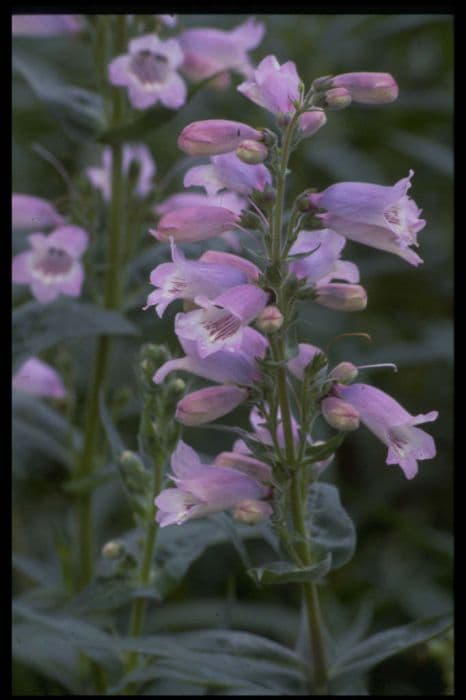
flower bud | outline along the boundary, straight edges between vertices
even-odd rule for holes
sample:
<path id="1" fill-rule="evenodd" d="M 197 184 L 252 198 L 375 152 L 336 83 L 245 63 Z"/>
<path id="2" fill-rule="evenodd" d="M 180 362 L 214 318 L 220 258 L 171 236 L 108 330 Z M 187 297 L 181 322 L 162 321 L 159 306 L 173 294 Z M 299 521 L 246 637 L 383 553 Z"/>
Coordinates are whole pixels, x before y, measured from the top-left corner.
<path id="1" fill-rule="evenodd" d="M 181 150 L 191 155 L 213 155 L 227 153 L 235 150 L 244 139 L 259 141 L 263 140 L 262 133 L 243 123 L 234 121 L 213 119 L 194 122 L 185 127 L 178 138 L 178 145 Z"/>
<path id="2" fill-rule="evenodd" d="M 167 385 L 167 391 L 174 394 L 180 394 L 186 389 L 186 384 L 182 378 L 176 378 L 169 381 Z"/>
<path id="3" fill-rule="evenodd" d="M 313 81 L 312 85 L 313 91 L 317 92 L 329 89 L 332 87 L 332 75 L 323 76 L 318 78 Z"/>
<path id="4" fill-rule="evenodd" d="M 319 130 L 323 126 L 327 123 L 327 118 L 324 111 L 320 109 L 317 109 L 312 111 L 306 112 L 299 117 L 298 125 L 299 135 L 303 138 L 311 136 Z"/>
<path id="5" fill-rule="evenodd" d="M 286 129 L 289 125 L 294 115 L 290 112 L 280 112 L 276 114 L 276 117 L 278 126 L 282 129 Z"/>
<path id="6" fill-rule="evenodd" d="M 282 327 L 284 319 L 282 314 L 276 306 L 271 305 L 265 307 L 256 318 L 256 325 L 259 330 L 267 334 L 274 333 Z"/>
<path id="7" fill-rule="evenodd" d="M 233 514 L 235 519 L 241 522 L 249 524 L 256 524 L 268 518 L 272 515 L 273 510 L 270 504 L 264 501 L 260 501 L 251 499 L 245 499 L 238 503 L 237 503 Z"/>
<path id="8" fill-rule="evenodd" d="M 268 157 L 268 149 L 263 143 L 252 140 L 245 140 L 239 144 L 236 150 L 237 157 L 246 164 L 258 164 L 263 162 Z"/>
<path id="9" fill-rule="evenodd" d="M 358 369 L 353 363 L 349 362 L 342 362 L 334 367 L 330 373 L 330 379 L 331 379 L 343 384 L 350 384 L 358 375 Z"/>
<path id="10" fill-rule="evenodd" d="M 337 397 L 330 396 L 325 398 L 321 403 L 322 414 L 329 425 L 339 431 L 347 431 L 356 430 L 359 426 L 359 413 L 355 407 L 343 400 Z"/>
<path id="11" fill-rule="evenodd" d="M 181 423 L 188 426 L 194 426 L 210 422 L 230 412 L 246 399 L 248 395 L 248 391 L 232 385 L 224 385 L 205 388 L 187 395 L 182 400 L 178 402 L 175 417 Z"/>
<path id="12" fill-rule="evenodd" d="M 150 232 L 158 241 L 169 242 L 171 236 L 176 242 L 191 242 L 203 240 L 225 233 L 233 228 L 239 221 L 238 215 L 226 208 L 216 206 L 201 205 L 193 207 L 188 207 L 174 210 L 162 216 L 156 230 L 151 229 Z"/>
<path id="13" fill-rule="evenodd" d="M 118 559 L 124 554 L 125 550 L 124 545 L 120 542 L 112 540 L 108 542 L 103 546 L 101 551 L 104 558 L 112 560 Z"/>
<path id="14" fill-rule="evenodd" d="M 138 454 L 129 450 L 124 450 L 121 454 L 119 459 L 120 465 L 124 468 L 125 472 L 129 473 L 138 474 L 145 474 L 146 472 L 145 468 Z"/>
<path id="15" fill-rule="evenodd" d="M 219 467 L 226 467 L 240 471 L 260 482 L 270 483 L 272 479 L 272 470 L 269 465 L 253 457 L 236 452 L 223 452 L 218 454 L 215 460 L 215 465 Z"/>
<path id="16" fill-rule="evenodd" d="M 351 95 L 347 89 L 343 88 L 333 88 L 325 93 L 323 100 L 324 100 L 324 106 L 329 110 L 334 111 L 342 109 L 347 107 L 351 102 Z"/>
<path id="17" fill-rule="evenodd" d="M 337 75 L 332 80 L 332 86 L 336 88 L 345 88 L 350 94 L 353 101 L 364 104 L 384 104 L 392 102 L 398 97 L 398 85 L 392 76 L 387 73 L 365 72 L 355 72 Z"/>
<path id="18" fill-rule="evenodd" d="M 365 309 L 367 305 L 367 294 L 363 286 L 344 283 L 328 283 L 315 287 L 316 301 L 320 304 L 331 309 L 343 311 L 359 311 Z"/>

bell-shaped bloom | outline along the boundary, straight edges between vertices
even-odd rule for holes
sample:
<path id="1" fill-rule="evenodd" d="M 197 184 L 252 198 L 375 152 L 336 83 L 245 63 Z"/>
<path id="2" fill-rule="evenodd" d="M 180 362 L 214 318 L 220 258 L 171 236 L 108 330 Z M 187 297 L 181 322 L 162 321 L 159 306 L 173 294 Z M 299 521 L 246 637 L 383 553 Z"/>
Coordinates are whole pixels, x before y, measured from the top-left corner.
<path id="1" fill-rule="evenodd" d="M 298 354 L 287 362 L 287 366 L 290 372 L 299 380 L 303 380 L 306 367 L 313 361 L 316 356 L 324 352 L 318 347 L 308 343 L 298 343 Z"/>
<path id="2" fill-rule="evenodd" d="M 159 241 L 168 242 L 171 236 L 177 242 L 192 242 L 204 240 L 227 232 L 239 223 L 240 217 L 234 212 L 224 207 L 201 205 L 200 206 L 188 207 L 169 212 L 161 218 L 156 229 L 150 229 L 150 233 Z"/>
<path id="3" fill-rule="evenodd" d="M 186 395 L 178 402 L 176 410 L 175 417 L 178 421 L 187 426 L 195 426 L 211 422 L 229 413 L 246 400 L 248 394 L 248 390 L 232 385 L 224 385 L 204 388 Z"/>
<path id="4" fill-rule="evenodd" d="M 322 400 L 321 405 L 322 414 L 329 425 L 339 431 L 351 431 L 359 428 L 359 412 L 353 405 L 335 396 L 328 396 Z"/>
<path id="5" fill-rule="evenodd" d="M 275 114 L 282 113 L 290 113 L 295 111 L 294 103 L 299 97 L 299 86 L 301 81 L 297 72 L 295 63 L 290 60 L 281 66 L 274 55 L 270 55 L 263 59 L 255 70 L 252 78 L 240 84 L 237 89 L 252 101 Z"/>
<path id="6" fill-rule="evenodd" d="M 356 409 L 360 415 L 360 419 L 366 426 L 373 433 L 389 447 L 386 464 L 399 464 L 405 475 L 408 479 L 412 479 L 418 472 L 418 466 L 417 461 L 435 457 L 436 451 L 434 440 L 429 434 L 414 426 L 436 420 L 439 412 L 435 411 L 414 416 L 409 413 L 391 397 L 382 391 L 369 385 L 357 383 L 349 386 L 336 385 L 335 390 L 337 394 Z"/>
<path id="7" fill-rule="evenodd" d="M 321 109 L 316 109 L 311 111 L 303 113 L 298 120 L 298 133 L 301 138 L 306 138 L 311 136 L 327 123 L 326 113 Z"/>
<path id="8" fill-rule="evenodd" d="M 199 261 L 215 263 L 222 265 L 227 265 L 238 269 L 246 275 L 248 282 L 253 282 L 257 281 L 261 273 L 260 269 L 255 264 L 248 260 L 239 256 L 229 253 L 221 251 L 208 250 L 202 254 Z"/>
<path id="9" fill-rule="evenodd" d="M 144 310 L 154 305 L 158 315 L 162 317 L 165 310 L 170 303 L 177 299 L 193 299 L 200 294 L 211 299 L 216 297 L 228 289 L 248 282 L 246 275 L 237 268 L 224 264 L 218 264 L 211 262 L 193 261 L 187 260 L 182 251 L 178 249 L 172 239 L 171 241 L 172 263 L 163 263 L 157 266 L 151 273 L 150 278 L 151 284 L 159 288 L 149 294 Z"/>
<path id="10" fill-rule="evenodd" d="M 153 188 L 153 180 L 156 170 L 156 166 L 149 149 L 145 144 L 124 144 L 123 149 L 122 171 L 126 177 L 134 167 L 137 168 L 137 177 L 134 186 L 134 191 L 135 195 L 141 198 L 145 197 Z M 102 167 L 87 167 L 86 174 L 94 187 L 100 190 L 105 201 L 109 201 L 111 197 L 112 159 L 112 148 L 106 147 L 103 152 L 102 157 Z"/>
<path id="11" fill-rule="evenodd" d="M 13 377 L 12 382 L 13 389 L 17 389 L 34 396 L 61 399 L 65 397 L 66 391 L 63 383 L 59 375 L 53 368 L 36 357 L 31 357 L 25 362 L 20 367 Z"/>
<path id="12" fill-rule="evenodd" d="M 202 308 L 191 312 L 178 314 L 175 318 L 175 331 L 179 338 L 195 341 L 197 345 L 197 351 L 202 359 L 222 349 L 236 350 L 242 346 L 244 328 L 255 319 L 267 302 L 268 294 L 255 285 L 245 284 L 228 290 L 213 300 L 202 297 L 195 297 L 195 303 Z"/>
<path id="13" fill-rule="evenodd" d="M 154 207 L 154 213 L 161 216 L 174 210 L 190 207 L 209 206 L 223 207 L 239 215 L 246 209 L 248 205 L 246 199 L 233 192 L 226 191 L 214 196 L 210 196 L 204 193 L 196 192 L 183 192 L 172 195 Z"/>
<path id="14" fill-rule="evenodd" d="M 251 18 L 229 31 L 207 28 L 188 29 L 177 36 L 184 53 L 184 62 L 181 69 L 184 74 L 193 81 L 200 81 L 220 72 L 233 70 L 247 77 L 251 74 L 253 69 L 247 52 L 256 48 L 262 40 L 265 29 L 262 23 Z M 226 73 L 219 76 L 215 82 L 215 86 L 220 88 L 227 87 L 229 83 L 229 77 Z"/>
<path id="15" fill-rule="evenodd" d="M 176 70 L 183 64 L 184 57 L 182 49 L 176 39 L 160 40 L 156 34 L 149 34 L 130 40 L 128 47 L 128 53 L 114 58 L 108 66 L 108 74 L 110 83 L 117 86 L 126 86 L 131 104 L 137 109 L 146 109 L 160 101 L 167 108 L 178 109 L 185 103 L 187 92 L 185 83 Z"/>
<path id="16" fill-rule="evenodd" d="M 186 371 L 197 376 L 220 383 L 233 383 L 248 386 L 259 380 L 261 375 L 255 358 L 263 359 L 268 346 L 267 340 L 253 328 L 247 327 L 243 329 L 243 336 L 241 346 L 234 352 L 227 350 L 220 350 L 203 358 L 198 354 L 196 342 L 180 338 L 180 342 L 186 354 L 184 357 L 170 360 L 163 364 L 154 375 L 153 380 L 156 384 L 160 384 L 171 371 Z"/>
<path id="17" fill-rule="evenodd" d="M 251 165 L 244 163 L 234 152 L 221 155 L 212 156 L 208 165 L 196 166 L 187 171 L 184 180 L 184 187 L 197 186 L 204 187 L 208 195 L 216 195 L 220 190 L 227 189 L 242 195 L 247 195 L 254 189 L 263 191 L 267 184 L 271 184 L 272 180 L 269 170 L 262 164 Z"/>
<path id="18" fill-rule="evenodd" d="M 80 296 L 84 273 L 80 259 L 88 245 L 88 234 L 82 229 L 75 226 L 62 226 L 47 236 L 41 233 L 32 233 L 28 238 L 32 248 L 14 256 L 12 270 L 12 278 L 14 283 L 29 284 L 33 295 L 40 303 L 48 303 L 54 300 L 60 294 L 75 297 Z"/>
<path id="19" fill-rule="evenodd" d="M 181 524 L 190 519 L 202 517 L 233 508 L 240 502 L 246 499 L 260 500 L 267 497 L 269 493 L 269 488 L 261 484 L 246 474 L 227 467 L 220 468 L 212 465 L 202 464 L 196 452 L 181 440 L 171 458 L 171 466 L 175 476 L 171 477 L 177 488 L 165 489 L 155 498 L 155 504 L 158 509 L 156 516 L 157 522 L 163 527 L 173 524 Z"/>
<path id="20" fill-rule="evenodd" d="M 241 122 L 226 120 L 212 119 L 194 122 L 185 127 L 178 138 L 178 145 L 181 150 L 190 155 L 214 155 L 226 153 L 236 150 L 240 143 L 246 139 L 263 141 L 263 133 Z"/>
<path id="21" fill-rule="evenodd" d="M 64 14 L 47 14 L 43 15 L 37 14 L 30 15 L 24 14 L 17 14 L 12 16 L 12 36 L 48 37 L 78 33 L 83 27 L 82 19 L 78 15 Z"/>
<path id="22" fill-rule="evenodd" d="M 367 295 L 366 291 L 361 285 L 342 283 L 333 283 L 319 284 L 315 287 L 316 295 L 316 302 L 328 308 L 341 311 L 360 311 L 365 309 L 367 305 Z"/>
<path id="23" fill-rule="evenodd" d="M 352 240 L 383 250 L 391 252 L 415 266 L 423 261 L 409 246 L 418 246 L 416 235 L 425 225 L 425 221 L 419 218 L 421 211 L 414 202 L 406 194 L 411 185 L 410 181 L 414 173 L 411 169 L 408 177 L 402 179 L 391 187 L 356 182 L 338 183 L 329 187 L 321 193 L 311 194 L 308 199 L 316 207 L 326 209 L 326 213 L 318 215 L 328 227 Z"/>
<path id="24" fill-rule="evenodd" d="M 234 452 L 221 452 L 215 459 L 215 465 L 222 467 L 228 467 L 244 473 L 262 483 L 271 483 L 273 477 L 273 473 L 271 467 L 262 461 L 248 455 Z"/>
<path id="25" fill-rule="evenodd" d="M 12 198 L 12 226 L 13 230 L 33 230 L 51 228 L 63 225 L 66 220 L 60 215 L 52 204 L 46 200 L 35 196 L 17 193 L 13 193 Z"/>
<path id="26" fill-rule="evenodd" d="M 388 73 L 366 72 L 352 72 L 338 75 L 332 78 L 332 85 L 339 88 L 345 88 L 351 95 L 352 101 L 364 104 L 384 104 L 392 102 L 398 97 L 398 85 L 392 76 Z"/>
<path id="27" fill-rule="evenodd" d="M 313 285 L 330 272 L 339 258 L 342 250 L 346 243 L 345 237 L 329 229 L 322 229 L 313 231 L 300 231 L 296 240 L 290 248 L 289 256 L 299 255 L 300 257 L 290 262 L 290 270 L 300 279 L 306 279 L 308 285 Z"/>

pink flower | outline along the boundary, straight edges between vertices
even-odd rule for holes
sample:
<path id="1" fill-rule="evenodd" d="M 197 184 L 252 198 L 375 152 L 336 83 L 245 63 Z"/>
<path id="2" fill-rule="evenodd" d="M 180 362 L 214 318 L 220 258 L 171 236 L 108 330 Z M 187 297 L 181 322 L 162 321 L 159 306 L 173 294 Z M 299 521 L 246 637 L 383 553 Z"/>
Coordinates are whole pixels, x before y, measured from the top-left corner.
<path id="1" fill-rule="evenodd" d="M 415 266 L 423 261 L 409 246 L 418 246 L 416 234 L 425 227 L 425 221 L 419 218 L 421 212 L 413 200 L 405 194 L 411 185 L 410 181 L 414 173 L 411 169 L 408 177 L 404 178 L 391 187 L 356 182 L 340 183 L 330 186 L 320 194 L 310 194 L 309 199 L 314 206 L 325 209 L 326 213 L 316 215 L 324 221 L 325 225 L 350 239 L 379 249 L 391 252 Z"/>
<path id="2" fill-rule="evenodd" d="M 41 198 L 35 196 L 17 193 L 13 193 L 12 198 L 12 224 L 13 230 L 29 230 L 49 228 L 59 226 L 65 223 L 65 219 L 60 215 L 51 203 Z"/>
<path id="3" fill-rule="evenodd" d="M 62 226 L 47 236 L 41 233 L 32 233 L 28 238 L 31 245 L 31 249 L 14 256 L 12 270 L 14 283 L 29 284 L 33 295 L 40 303 L 48 303 L 54 300 L 60 294 L 75 297 L 80 296 L 84 273 L 80 259 L 88 245 L 88 234 L 82 229 L 75 226 Z"/>
<path id="4" fill-rule="evenodd" d="M 176 299 L 192 299 L 200 294 L 213 299 L 228 289 L 248 282 L 246 275 L 237 268 L 222 264 L 218 264 L 210 262 L 192 261 L 187 260 L 182 251 L 178 249 L 171 238 L 172 263 L 163 263 L 159 265 L 151 272 L 150 280 L 153 285 L 160 288 L 150 293 L 144 310 L 155 305 L 157 314 L 161 317 L 169 304 Z"/>
<path id="5" fill-rule="evenodd" d="M 433 410 L 427 414 L 412 416 L 390 396 L 380 390 L 366 384 L 354 384 L 346 386 L 340 384 L 335 386 L 335 392 L 359 412 L 361 421 L 383 442 L 389 447 L 386 464 L 399 464 L 408 479 L 412 479 L 418 472 L 417 460 L 429 459 L 435 457 L 436 451 L 434 440 L 430 435 L 415 426 L 436 420 L 438 412 Z"/>
<path id="6" fill-rule="evenodd" d="M 217 467 L 228 467 L 244 473 L 262 483 L 271 483 L 273 476 L 272 468 L 267 464 L 248 455 L 237 452 L 222 452 L 216 457 L 214 462 Z"/>
<path id="7" fill-rule="evenodd" d="M 233 383 L 241 385 L 250 386 L 256 381 L 260 379 L 260 373 L 255 358 L 264 358 L 268 345 L 267 340 L 253 328 L 247 327 L 243 329 L 242 343 L 234 352 L 227 350 L 220 350 L 202 358 L 197 351 L 197 342 L 180 338 L 180 343 L 186 354 L 184 357 L 170 360 L 163 364 L 154 375 L 153 380 L 157 384 L 161 383 L 170 372 L 182 370 L 209 380 L 221 383 Z"/>
<path id="8" fill-rule="evenodd" d="M 183 183 L 185 187 L 196 186 L 204 187 L 208 195 L 214 195 L 225 188 L 243 195 L 247 195 L 254 189 L 263 191 L 267 184 L 271 184 L 272 180 L 270 173 L 266 166 L 259 164 L 252 165 L 244 163 L 234 152 L 221 155 L 211 156 L 209 165 L 195 166 L 186 172 Z"/>
<path id="9" fill-rule="evenodd" d="M 350 94 L 353 101 L 365 104 L 384 104 L 392 102 L 398 97 L 398 85 L 392 76 L 387 73 L 365 72 L 354 72 L 337 75 L 332 80 L 332 85 L 337 88 L 345 88 Z"/>
<path id="10" fill-rule="evenodd" d="M 262 141 L 263 134 L 244 123 L 227 120 L 212 119 L 194 122 L 185 127 L 178 138 L 178 145 L 181 150 L 190 155 L 215 155 L 234 151 L 244 139 Z"/>
<path id="11" fill-rule="evenodd" d="M 290 372 L 299 380 L 303 380 L 305 368 L 309 365 L 318 354 L 323 354 L 323 351 L 318 347 L 308 343 L 300 343 L 298 346 L 298 355 L 287 362 L 287 366 Z"/>
<path id="12" fill-rule="evenodd" d="M 268 294 L 254 285 L 244 284 L 229 290 L 212 300 L 202 297 L 195 297 L 195 303 L 202 308 L 188 313 L 180 313 L 175 318 L 175 331 L 179 338 L 195 341 L 197 345 L 197 351 L 200 357 L 204 358 L 222 349 L 235 351 L 242 346 L 244 329 L 260 312 L 267 302 Z"/>
<path id="13" fill-rule="evenodd" d="M 182 78 L 178 75 L 177 70 L 183 62 L 183 53 L 177 40 L 171 39 L 164 41 L 160 40 L 156 34 L 149 34 L 130 41 L 128 46 L 129 52 L 112 60 L 108 67 L 109 80 L 114 85 L 127 87 L 131 104 L 137 109 L 146 109 L 160 101 L 164 106 L 173 109 L 179 109 L 186 101 L 186 86 Z"/>
<path id="14" fill-rule="evenodd" d="M 353 405 L 335 396 L 327 396 L 321 403 L 322 414 L 329 425 L 339 431 L 351 431 L 359 428 L 359 412 Z"/>
<path id="15" fill-rule="evenodd" d="M 298 133 L 301 138 L 306 138 L 313 135 L 315 133 L 326 124 L 327 120 L 325 112 L 319 108 L 305 113 L 300 116 L 298 122 Z"/>
<path id="16" fill-rule="evenodd" d="M 263 59 L 254 72 L 254 77 L 240 84 L 237 89 L 252 101 L 275 114 L 282 113 L 290 113 L 296 111 L 293 102 L 298 100 L 300 79 L 294 62 L 289 61 L 281 66 L 274 55 L 270 55 Z"/>
<path id="17" fill-rule="evenodd" d="M 253 69 L 247 52 L 256 48 L 262 40 L 265 31 L 264 25 L 251 18 L 229 32 L 210 28 L 190 29 L 183 32 L 179 35 L 178 39 L 184 52 L 184 62 L 181 70 L 190 80 L 199 81 L 222 71 L 234 70 L 248 77 Z M 216 87 L 227 87 L 229 83 L 228 72 L 216 79 Z"/>
<path id="18" fill-rule="evenodd" d="M 341 311 L 360 311 L 365 309 L 367 305 L 367 295 L 366 291 L 361 285 L 342 283 L 331 283 L 323 284 L 319 283 L 315 288 L 316 294 L 316 302 L 328 308 Z"/>
<path id="19" fill-rule="evenodd" d="M 270 517 L 273 513 L 273 509 L 271 505 L 264 501 L 259 501 L 251 499 L 244 499 L 244 500 L 236 504 L 233 515 L 234 519 L 240 522 L 251 524 L 256 524 L 262 522 Z"/>
<path id="20" fill-rule="evenodd" d="M 232 508 L 245 499 L 259 500 L 268 496 L 270 489 L 242 472 L 226 467 L 202 464 L 196 452 L 181 440 L 171 458 L 171 466 L 175 476 L 171 477 L 177 488 L 163 490 L 155 499 L 155 504 L 158 509 L 156 519 L 160 526 L 164 527 L 175 523 L 179 525 L 190 519 L 202 517 L 218 512 Z"/>
<path id="21" fill-rule="evenodd" d="M 305 278 L 308 285 L 316 284 L 319 280 L 330 272 L 339 258 L 342 250 L 346 243 L 345 237 L 329 229 L 323 229 L 312 231 L 300 231 L 296 240 L 290 248 L 289 256 L 300 255 L 300 257 L 290 262 L 290 270 L 300 279 Z M 304 253 L 309 253 L 309 255 L 302 257 Z"/>
<path id="22" fill-rule="evenodd" d="M 225 415 L 233 410 L 248 398 L 248 390 L 231 385 L 224 385 L 204 388 L 186 395 L 178 402 L 175 417 L 181 423 L 188 426 L 195 426 L 211 422 Z"/>
<path id="23" fill-rule="evenodd" d="M 191 242 L 204 240 L 227 232 L 239 223 L 239 216 L 232 211 L 223 207 L 203 205 L 203 206 L 188 207 L 169 212 L 160 219 L 157 229 L 151 229 L 150 232 L 157 240 L 165 242 L 169 241 L 171 236 L 177 242 Z"/>
<path id="24" fill-rule="evenodd" d="M 153 178 L 157 169 L 149 149 L 145 144 L 123 145 L 123 159 L 122 170 L 124 175 L 127 176 L 133 164 L 136 164 L 138 171 L 138 176 L 135 184 L 134 191 L 137 196 L 141 198 L 145 197 L 153 188 Z M 112 151 L 110 147 L 106 147 L 102 154 L 102 167 L 87 167 L 86 173 L 93 186 L 101 191 L 105 201 L 111 200 L 111 181 L 112 159 Z"/>
<path id="25" fill-rule="evenodd" d="M 76 15 L 66 14 L 47 14 L 43 15 L 35 14 L 31 15 L 23 14 L 12 15 L 12 32 L 13 36 L 25 36 L 46 37 L 57 36 L 63 34 L 73 34 L 79 32 L 83 27 L 83 23 L 80 17 Z"/>
<path id="26" fill-rule="evenodd" d="M 245 274 L 248 282 L 256 282 L 261 274 L 260 269 L 252 262 L 241 257 L 233 254 L 221 251 L 208 250 L 202 254 L 199 261 L 215 263 L 222 265 L 228 265 L 236 268 Z"/>
<path id="27" fill-rule="evenodd" d="M 233 192 L 222 192 L 220 195 L 210 196 L 203 193 L 185 192 L 181 192 L 170 196 L 165 200 L 154 207 L 154 212 L 160 216 L 168 213 L 174 210 L 190 207 L 205 206 L 213 206 L 226 208 L 238 215 L 242 213 L 243 210 L 247 208 L 247 202 L 245 198 L 240 196 Z"/>
<path id="28" fill-rule="evenodd" d="M 13 377 L 12 382 L 13 388 L 35 396 L 46 397 L 61 399 L 65 397 L 66 393 L 64 385 L 60 377 L 53 368 L 36 357 L 32 357 L 23 363 Z"/>

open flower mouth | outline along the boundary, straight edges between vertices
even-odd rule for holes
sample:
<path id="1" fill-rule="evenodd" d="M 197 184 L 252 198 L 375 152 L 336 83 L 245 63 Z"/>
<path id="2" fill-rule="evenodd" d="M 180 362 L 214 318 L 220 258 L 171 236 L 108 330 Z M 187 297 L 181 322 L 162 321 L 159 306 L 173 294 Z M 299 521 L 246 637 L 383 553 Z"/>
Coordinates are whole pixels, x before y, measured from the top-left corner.
<path id="1" fill-rule="evenodd" d="M 169 71 L 168 59 L 163 55 L 146 50 L 137 53 L 131 58 L 129 67 L 133 74 L 141 84 L 147 87 L 153 85 L 163 83 L 167 78 Z"/>
<path id="2" fill-rule="evenodd" d="M 45 282 L 55 282 L 65 279 L 71 271 L 73 266 L 73 258 L 63 249 L 54 247 L 50 247 L 44 253 L 34 256 L 31 263 L 31 268 L 34 275 L 40 278 Z"/>
<path id="3" fill-rule="evenodd" d="M 234 335 L 241 328 L 241 321 L 236 317 L 231 314 L 219 312 L 221 314 L 215 314 L 214 318 L 210 317 L 202 322 L 202 325 L 208 333 L 210 342 L 215 342 L 220 340 L 224 340 Z"/>

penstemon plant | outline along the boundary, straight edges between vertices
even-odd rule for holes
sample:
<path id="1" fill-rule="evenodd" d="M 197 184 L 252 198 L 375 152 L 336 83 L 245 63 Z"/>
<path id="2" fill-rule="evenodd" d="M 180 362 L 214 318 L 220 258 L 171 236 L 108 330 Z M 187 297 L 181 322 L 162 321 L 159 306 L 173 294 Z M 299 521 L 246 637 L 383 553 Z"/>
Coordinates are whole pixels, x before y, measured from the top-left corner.
<path id="1" fill-rule="evenodd" d="M 409 192 L 414 171 L 391 186 L 361 182 L 339 182 L 323 189 L 314 180 L 301 192 L 289 191 L 294 154 L 324 135 L 328 112 L 344 110 L 353 103 L 382 106 L 398 99 L 398 85 L 389 73 L 355 72 L 319 77 L 305 86 L 292 60 L 280 64 L 274 55 L 265 56 L 255 68 L 248 53 L 262 42 L 265 24 L 250 18 L 227 32 L 212 28 L 187 28 L 173 15 L 100 15 L 90 18 L 68 15 L 15 15 L 12 34 L 19 37 L 86 36 L 95 69 L 96 92 L 43 83 L 19 51 L 15 68 L 52 110 L 64 103 L 63 121 L 72 137 L 97 149 L 99 156 L 73 179 L 55 157 L 39 145 L 38 150 L 66 182 L 67 194 L 61 207 L 33 194 L 12 194 L 12 229 L 30 234 L 13 258 L 12 278 L 34 297 L 14 310 L 15 355 L 14 398 L 18 413 L 38 421 L 28 435 L 68 469 L 62 485 L 70 515 L 65 528 L 54 535 L 59 575 L 20 555 L 14 563 L 21 575 L 37 580 L 38 587 L 15 598 L 15 658 L 75 694 L 349 694 L 366 693 L 365 675 L 376 663 L 450 629 L 450 614 L 437 615 L 361 639 L 368 626 L 362 622 L 342 640 L 332 633 L 332 618 L 320 599 L 323 586 L 331 587 L 331 573 L 348 563 L 356 551 L 356 530 L 337 487 L 325 480 L 326 471 L 346 438 L 362 424 L 388 447 L 386 465 L 398 465 L 409 481 L 418 474 L 418 462 L 436 457 L 435 440 L 419 425 L 437 420 L 437 410 L 413 416 L 390 395 L 359 380 L 365 369 L 398 369 L 391 361 L 366 365 L 330 358 L 331 335 L 325 350 L 301 339 L 300 311 L 316 304 L 329 312 L 364 312 L 371 292 L 361 285 L 358 265 L 342 257 L 347 239 L 391 255 L 416 268 L 420 263 L 417 236 L 426 224 Z M 301 622 L 293 627 L 294 648 L 254 633 L 235 630 L 233 624 L 190 632 L 165 632 L 163 602 L 208 546 L 231 541 L 259 594 L 268 585 L 300 588 Z M 177 143 L 185 158 L 160 179 L 149 134 L 182 111 L 197 91 L 230 89 L 232 71 L 241 75 L 237 99 L 250 101 L 273 116 L 274 128 L 238 121 L 225 115 L 184 124 Z M 98 493 L 117 481 L 130 512 L 131 530 L 103 541 L 100 530 L 105 501 Z M 148 331 L 135 360 L 136 392 L 111 372 L 112 363 L 120 361 L 120 336 L 135 336 L 144 322 Z M 96 336 L 82 397 L 76 382 L 80 361 L 68 346 L 70 340 Z M 221 435 L 222 451 L 208 456 L 189 445 L 192 427 Z M 429 653 L 437 659 L 451 688 L 451 636 L 430 642 Z M 239 407 L 248 407 L 250 428 L 214 423 Z M 255 562 L 243 541 L 262 537 L 273 554 Z M 175 302 L 174 333 L 183 353 L 174 352 L 167 341 L 165 313 Z M 167 193 L 169 183 L 188 162 L 183 192 Z M 148 279 L 138 288 L 138 274 L 153 267 Z M 192 376 L 210 385 L 191 390 Z M 59 345 L 54 368 L 49 348 Z M 138 250 L 137 229 L 146 235 Z M 136 418 L 129 430 L 124 418 Z"/>

